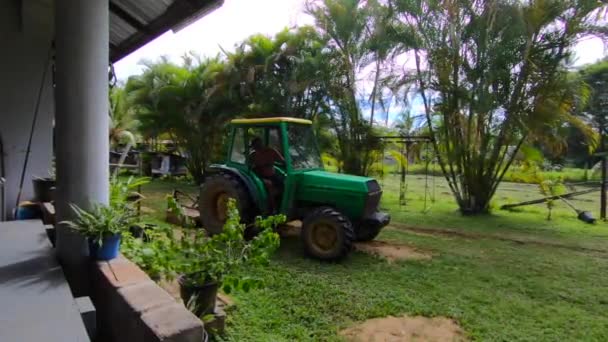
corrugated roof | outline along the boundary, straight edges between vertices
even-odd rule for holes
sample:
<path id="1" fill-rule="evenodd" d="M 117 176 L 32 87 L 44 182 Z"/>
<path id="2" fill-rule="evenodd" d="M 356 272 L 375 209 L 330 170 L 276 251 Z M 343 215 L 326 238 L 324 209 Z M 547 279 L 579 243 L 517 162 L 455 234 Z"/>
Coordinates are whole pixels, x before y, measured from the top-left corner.
<path id="1" fill-rule="evenodd" d="M 169 30 L 183 27 L 184 23 L 188 23 L 205 15 L 218 8 L 223 4 L 224 0 L 110 0 L 110 61 L 115 62 Z"/>

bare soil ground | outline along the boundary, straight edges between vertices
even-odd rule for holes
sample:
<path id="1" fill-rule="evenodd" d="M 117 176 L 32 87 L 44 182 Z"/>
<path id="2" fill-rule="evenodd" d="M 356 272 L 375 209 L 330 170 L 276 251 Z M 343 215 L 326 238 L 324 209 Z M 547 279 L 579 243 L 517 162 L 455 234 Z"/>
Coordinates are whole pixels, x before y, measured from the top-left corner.
<path id="1" fill-rule="evenodd" d="M 344 337 L 347 341 L 356 342 L 396 342 L 411 341 L 442 342 L 465 341 L 467 340 L 463 331 L 460 327 L 454 320 L 443 317 L 437 317 L 431 318 L 420 316 L 411 317 L 407 316 L 397 317 L 390 316 L 383 318 L 376 318 L 365 321 L 359 324 L 341 331 L 340 335 Z"/>
<path id="2" fill-rule="evenodd" d="M 294 221 L 288 222 L 282 225 L 277 228 L 277 231 L 280 236 L 285 238 L 288 237 L 300 237 L 302 222 L 298 220 Z"/>
<path id="3" fill-rule="evenodd" d="M 365 242 L 355 243 L 355 249 L 359 251 L 380 257 L 386 259 L 389 263 L 401 260 L 427 260 L 432 258 L 432 255 L 429 253 L 404 244 L 398 244 L 381 241 L 371 241 Z"/>

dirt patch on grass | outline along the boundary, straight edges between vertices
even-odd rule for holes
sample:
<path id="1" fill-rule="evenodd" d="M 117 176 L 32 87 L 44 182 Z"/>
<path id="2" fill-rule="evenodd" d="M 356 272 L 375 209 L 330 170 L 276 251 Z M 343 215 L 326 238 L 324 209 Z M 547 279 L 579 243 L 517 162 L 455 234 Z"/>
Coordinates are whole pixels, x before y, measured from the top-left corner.
<path id="1" fill-rule="evenodd" d="M 466 341 L 464 332 L 454 320 L 448 318 L 442 317 L 429 318 L 421 316 L 412 317 L 408 316 L 399 317 L 387 316 L 389 317 L 371 319 L 342 331 L 340 333 L 347 341 L 356 342 L 366 342 L 370 341 L 377 342 L 421 341 L 435 342 L 452 341 Z"/>
<path id="2" fill-rule="evenodd" d="M 284 238 L 294 237 L 298 237 L 300 236 L 302 223 L 301 221 L 292 221 L 284 224 L 278 227 L 277 226 L 277 231 L 280 236 Z"/>
<path id="3" fill-rule="evenodd" d="M 355 243 L 355 249 L 362 252 L 384 258 L 389 262 L 392 262 L 400 260 L 427 260 L 433 258 L 430 253 L 422 251 L 410 246 L 402 244 L 397 244 L 381 241 L 371 241 L 365 242 Z"/>

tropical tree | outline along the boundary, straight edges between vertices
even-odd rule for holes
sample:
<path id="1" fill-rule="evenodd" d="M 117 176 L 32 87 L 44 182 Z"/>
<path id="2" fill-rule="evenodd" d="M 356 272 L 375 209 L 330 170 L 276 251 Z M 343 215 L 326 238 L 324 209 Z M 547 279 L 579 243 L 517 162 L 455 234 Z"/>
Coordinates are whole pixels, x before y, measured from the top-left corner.
<path id="1" fill-rule="evenodd" d="M 204 180 L 204 171 L 211 161 L 217 158 L 222 149 L 226 122 L 238 113 L 238 97 L 232 97 L 228 84 L 225 80 L 225 63 L 218 58 L 209 58 L 197 60 L 186 58 L 182 66 L 163 60 L 156 64 L 148 63 L 143 73 L 128 80 L 126 87 L 137 115 L 145 132 L 165 133 L 169 135 L 176 145 L 186 156 L 186 165 L 190 173 L 198 184 Z"/>
<path id="2" fill-rule="evenodd" d="M 322 86 L 320 74 L 322 70 L 320 64 L 324 61 L 321 57 L 325 43 L 317 33 L 313 27 L 307 26 L 292 30 L 285 29 L 272 38 L 259 34 L 253 35 L 237 46 L 234 52 L 226 52 L 227 60 L 227 70 L 233 86 L 239 88 L 234 91 L 240 95 L 243 106 L 243 115 L 260 117 L 265 116 L 290 116 L 313 119 L 324 112 L 325 108 L 326 93 Z"/>
<path id="3" fill-rule="evenodd" d="M 307 2 L 307 12 L 315 18 L 317 30 L 326 44 L 325 51 L 322 56 L 324 62 L 319 65 L 325 91 L 328 95 L 329 116 L 331 127 L 337 138 L 338 152 L 337 158 L 341 162 L 342 170 L 348 173 L 363 175 L 367 174 L 374 159 L 373 152 L 378 146 L 378 140 L 374 138 L 371 125 L 363 116 L 362 104 L 365 97 L 363 93 L 363 81 L 359 77 L 371 63 L 376 53 L 370 46 L 372 32 L 367 25 L 371 14 L 370 9 L 364 1 L 358 0 L 319 0 Z M 375 95 L 379 90 L 373 90 Z"/>
<path id="4" fill-rule="evenodd" d="M 603 135 L 607 134 L 608 126 L 608 59 L 586 66 L 579 71 L 581 77 L 591 90 L 590 97 L 586 107 L 583 108 L 582 113 L 589 122 Z"/>
<path id="5" fill-rule="evenodd" d="M 122 142 L 126 141 L 132 145 L 136 144 L 136 137 L 135 137 L 138 127 L 138 122 L 135 117 L 134 112 L 130 106 L 127 99 L 127 94 L 121 85 L 116 85 L 110 89 L 109 99 L 110 109 L 109 113 L 110 119 L 109 136 L 111 145 L 115 146 Z"/>
<path id="6" fill-rule="evenodd" d="M 419 95 L 422 99 L 428 128 L 433 140 L 439 163 L 463 214 L 473 214 L 487 212 L 492 197 L 522 145 L 542 138 L 548 127 L 557 127 L 568 121 L 584 130 L 588 129 L 583 122 L 571 113 L 574 107 L 584 96 L 585 88 L 579 79 L 568 77 L 568 67 L 573 46 L 582 36 L 603 31 L 597 26 L 598 12 L 606 10 L 602 1 L 588 0 L 540 0 L 520 1 L 498 0 L 480 1 L 458 0 L 393 0 L 395 30 L 401 33 L 402 51 L 409 54 L 415 63 L 415 68 L 404 77 L 413 78 Z"/>

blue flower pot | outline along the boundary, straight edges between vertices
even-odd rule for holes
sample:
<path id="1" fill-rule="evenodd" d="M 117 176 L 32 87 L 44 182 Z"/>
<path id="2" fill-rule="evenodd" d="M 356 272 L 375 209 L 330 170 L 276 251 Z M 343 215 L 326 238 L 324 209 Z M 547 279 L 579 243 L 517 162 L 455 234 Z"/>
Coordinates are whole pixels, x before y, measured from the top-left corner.
<path id="1" fill-rule="evenodd" d="M 92 259 L 103 261 L 111 260 L 117 257 L 119 252 L 121 239 L 121 234 L 115 234 L 115 235 L 104 237 L 101 242 L 93 239 L 89 239 L 89 252 Z"/>

